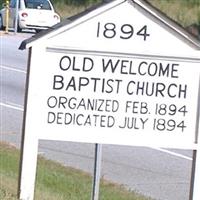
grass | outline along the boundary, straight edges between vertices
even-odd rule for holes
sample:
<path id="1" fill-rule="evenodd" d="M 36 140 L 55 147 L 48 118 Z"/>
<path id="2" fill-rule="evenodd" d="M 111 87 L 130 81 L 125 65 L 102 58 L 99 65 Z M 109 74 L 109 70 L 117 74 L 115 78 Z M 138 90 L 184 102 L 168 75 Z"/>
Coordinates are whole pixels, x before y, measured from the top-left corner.
<path id="1" fill-rule="evenodd" d="M 148 0 L 150 3 L 159 9 L 169 17 L 181 24 L 184 28 L 192 24 L 200 24 L 200 0 Z M 54 5 L 56 10 L 60 15 L 63 19 L 76 14 L 86 9 L 88 7 L 84 6 L 80 6 L 68 5 L 64 3 L 64 2 L 60 0 L 58 1 L 54 0 Z"/>
<path id="2" fill-rule="evenodd" d="M 77 170 L 71 168 L 65 167 L 58 163 L 47 160 L 39 156 L 38 163 L 37 176 L 36 181 L 35 200 L 87 200 L 91 198 L 92 181 L 92 177 L 87 174 L 87 173 Z M 0 200 L 16 200 L 17 198 L 18 169 L 19 163 L 19 151 L 13 147 L 6 144 L 0 143 Z M 100 200 L 147 200 L 148 198 L 142 196 L 126 190 L 122 186 L 103 180 L 102 179 L 100 189 Z"/>
<path id="3" fill-rule="evenodd" d="M 87 8 L 83 6 L 81 6 L 67 5 L 63 3 L 59 2 L 61 3 L 56 3 L 55 6 L 56 12 L 60 15 L 62 19 L 72 16 L 85 10 Z"/>
<path id="4" fill-rule="evenodd" d="M 184 27 L 186 27 L 192 24 L 199 24 L 200 26 L 200 0 L 148 0 L 149 2 L 160 10 L 164 13 L 169 17 L 181 24 Z"/>

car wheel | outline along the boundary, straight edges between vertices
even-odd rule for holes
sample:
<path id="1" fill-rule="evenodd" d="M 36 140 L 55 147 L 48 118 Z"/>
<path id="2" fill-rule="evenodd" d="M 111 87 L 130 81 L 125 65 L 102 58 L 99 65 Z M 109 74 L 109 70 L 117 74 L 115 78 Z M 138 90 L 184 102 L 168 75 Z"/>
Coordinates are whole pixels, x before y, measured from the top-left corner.
<path id="1" fill-rule="evenodd" d="M 5 27 L 3 25 L 3 19 L 1 15 L 0 16 L 0 30 L 5 30 Z"/>

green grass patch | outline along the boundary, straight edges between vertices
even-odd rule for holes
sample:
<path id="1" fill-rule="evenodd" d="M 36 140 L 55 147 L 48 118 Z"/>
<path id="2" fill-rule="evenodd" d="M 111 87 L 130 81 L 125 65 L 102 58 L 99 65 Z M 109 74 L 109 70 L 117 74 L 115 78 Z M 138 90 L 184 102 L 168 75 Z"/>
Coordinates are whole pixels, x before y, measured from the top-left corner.
<path id="1" fill-rule="evenodd" d="M 186 27 L 192 24 L 200 24 L 200 0 L 148 0 L 152 5 L 156 7 L 164 13 L 175 21 L 179 23 L 184 27 Z M 63 19 L 74 15 L 83 11 L 87 8 L 93 4 L 82 5 L 78 5 L 68 4 L 63 0 L 54 0 L 53 2 L 56 10 L 60 15 Z M 100 0 L 92 3 L 95 4 L 101 2 Z"/>
<path id="2" fill-rule="evenodd" d="M 72 168 L 62 166 L 61 164 L 39 157 L 38 162 L 36 184 L 35 196 L 35 200 L 87 200 L 91 199 L 92 185 L 92 177 L 88 174 L 79 170 L 76 170 Z M 19 165 L 19 156 L 20 152 L 13 147 L 6 144 L 0 143 L 0 200 L 17 200 L 17 192 Z M 100 189 L 100 200 L 146 200 L 150 199 L 143 196 L 127 190 L 121 186 L 107 181 L 102 179 Z"/>
<path id="3" fill-rule="evenodd" d="M 149 2 L 160 10 L 164 13 L 169 17 L 181 24 L 184 27 L 186 27 L 192 24 L 200 24 L 200 0 L 148 0 Z"/>

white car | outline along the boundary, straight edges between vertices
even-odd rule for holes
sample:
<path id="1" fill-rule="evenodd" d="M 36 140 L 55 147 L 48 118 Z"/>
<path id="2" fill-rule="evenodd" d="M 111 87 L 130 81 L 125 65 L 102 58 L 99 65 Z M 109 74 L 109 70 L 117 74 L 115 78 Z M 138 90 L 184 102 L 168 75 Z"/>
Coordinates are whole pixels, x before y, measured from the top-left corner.
<path id="1" fill-rule="evenodd" d="M 18 10 L 18 14 L 17 31 L 19 32 L 23 29 L 34 29 L 37 33 L 41 30 L 46 29 L 60 22 L 60 17 L 54 10 L 52 3 L 48 0 L 18 0 L 19 6 Z M 16 2 L 17 0 L 11 0 L 10 2 L 9 9 L 9 23 L 8 27 L 10 28 L 14 28 L 15 27 L 16 15 Z M 6 8 L 4 7 L 0 12 L 0 30 L 5 29 L 6 25 Z"/>

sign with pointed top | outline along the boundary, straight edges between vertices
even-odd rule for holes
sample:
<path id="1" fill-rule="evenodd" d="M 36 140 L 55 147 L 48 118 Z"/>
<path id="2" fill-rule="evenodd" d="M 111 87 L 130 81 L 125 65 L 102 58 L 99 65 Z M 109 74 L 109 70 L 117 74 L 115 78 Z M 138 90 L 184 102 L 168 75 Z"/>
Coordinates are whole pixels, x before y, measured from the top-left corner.
<path id="1" fill-rule="evenodd" d="M 40 139 L 126 145 L 163 147 L 167 148 L 198 149 L 199 92 L 200 59 L 199 54 L 200 44 L 180 27 L 160 13 L 150 5 L 141 0 L 121 0 L 108 3 L 79 15 L 71 18 L 60 26 L 56 26 L 56 29 L 23 42 L 20 48 L 30 48 L 29 71 L 29 78 L 27 94 L 26 115 L 24 126 L 24 147 L 35 151 L 35 145 Z M 31 191 L 33 184 L 27 184 L 26 181 L 21 181 L 27 191 Z M 27 167 L 23 165 L 22 180 L 25 179 Z M 24 151 L 24 158 L 28 159 L 28 153 Z M 28 194 L 24 191 L 23 198 Z"/>
<path id="2" fill-rule="evenodd" d="M 31 131 L 37 126 L 39 130 L 34 135 L 40 139 L 64 140 L 71 141 L 129 145 L 186 148 L 195 148 L 196 144 L 195 139 L 196 135 L 195 130 L 197 122 L 190 119 L 196 119 L 197 115 L 199 78 L 199 67 L 200 60 L 197 55 L 197 44 L 194 42 L 189 45 L 184 32 L 180 34 L 179 29 L 168 22 L 164 22 L 159 15 L 140 1 L 115 1 L 86 13 L 54 31 L 47 34 L 32 43 L 32 54 L 30 65 L 30 81 L 28 94 L 29 98 L 26 117 L 28 119 L 26 125 Z M 120 18 L 116 17 L 118 13 L 123 13 Z"/>

